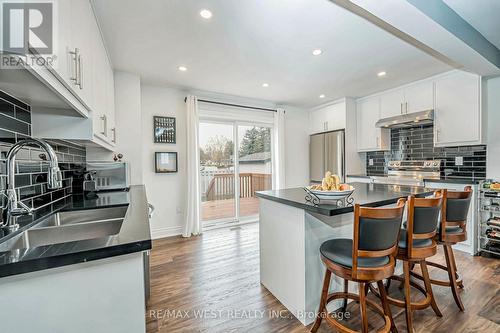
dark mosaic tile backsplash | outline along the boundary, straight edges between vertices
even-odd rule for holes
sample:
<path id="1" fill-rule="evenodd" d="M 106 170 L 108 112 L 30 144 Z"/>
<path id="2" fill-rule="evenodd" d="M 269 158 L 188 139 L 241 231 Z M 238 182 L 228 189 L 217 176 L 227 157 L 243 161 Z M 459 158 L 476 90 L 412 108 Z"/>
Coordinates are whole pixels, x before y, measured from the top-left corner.
<path id="1" fill-rule="evenodd" d="M 30 146 L 22 149 L 18 154 L 16 160 L 16 186 L 20 200 L 41 212 L 50 211 L 67 202 L 72 192 L 72 179 L 81 175 L 86 161 L 86 152 L 85 147 L 69 142 L 61 140 L 46 140 L 55 150 L 63 177 L 63 185 L 62 189 L 51 190 L 47 189 L 47 178 L 48 162 L 43 159 L 44 152 L 36 146 Z M 29 105 L 5 93 L 0 90 L 0 192 L 6 188 L 6 155 L 12 144 L 31 136 L 31 109 Z M 1 206 L 5 203 L 0 201 Z"/>
<path id="2" fill-rule="evenodd" d="M 367 152 L 366 165 L 367 174 L 373 176 L 386 174 L 387 170 L 386 166 L 388 161 L 393 160 L 415 160 L 438 159 L 444 160 L 441 169 L 441 176 L 449 178 L 464 178 L 484 179 L 486 176 L 486 145 L 451 147 L 434 147 L 433 140 L 433 126 L 430 125 L 416 127 L 391 130 L 391 151 L 387 152 Z M 463 166 L 455 166 L 455 158 L 459 156 L 463 157 Z M 373 166 L 369 165 L 369 159 L 373 159 Z"/>

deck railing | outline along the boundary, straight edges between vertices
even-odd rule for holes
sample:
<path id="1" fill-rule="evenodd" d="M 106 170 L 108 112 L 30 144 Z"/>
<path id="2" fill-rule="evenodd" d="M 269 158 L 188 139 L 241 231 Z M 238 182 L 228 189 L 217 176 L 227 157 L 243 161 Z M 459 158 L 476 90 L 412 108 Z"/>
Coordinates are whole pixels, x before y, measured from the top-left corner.
<path id="1" fill-rule="evenodd" d="M 209 182 L 205 192 L 205 200 L 209 201 L 216 200 L 222 200 L 234 198 L 235 189 L 234 186 L 234 173 L 220 173 L 218 174 L 213 174 L 210 182 Z M 271 189 L 272 183 L 272 174 L 252 173 L 239 173 L 239 194 L 240 198 L 250 197 L 254 197 L 256 191 Z"/>

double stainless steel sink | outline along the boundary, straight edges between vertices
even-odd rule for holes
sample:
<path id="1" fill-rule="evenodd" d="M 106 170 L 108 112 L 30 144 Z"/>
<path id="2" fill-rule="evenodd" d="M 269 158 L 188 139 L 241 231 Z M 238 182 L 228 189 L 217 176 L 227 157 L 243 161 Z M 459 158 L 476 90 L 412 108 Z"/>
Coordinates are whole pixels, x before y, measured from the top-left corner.
<path id="1" fill-rule="evenodd" d="M 125 216 L 127 211 L 127 206 L 62 212 L 56 213 L 40 221 L 32 227 L 5 241 L 0 244 L 0 252 L 20 249 L 24 249 L 47 245 L 99 238 L 115 235 L 119 233 Z"/>

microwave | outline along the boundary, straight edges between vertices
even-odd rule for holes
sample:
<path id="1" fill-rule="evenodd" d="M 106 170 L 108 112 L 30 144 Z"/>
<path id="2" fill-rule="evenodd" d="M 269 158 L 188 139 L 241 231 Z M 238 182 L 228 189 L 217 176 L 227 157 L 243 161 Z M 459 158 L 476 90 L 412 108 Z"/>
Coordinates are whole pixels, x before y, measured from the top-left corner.
<path id="1" fill-rule="evenodd" d="M 128 162 L 86 162 L 86 172 L 92 175 L 93 180 L 96 191 L 117 190 L 125 190 L 129 188 L 130 184 L 130 170 Z"/>

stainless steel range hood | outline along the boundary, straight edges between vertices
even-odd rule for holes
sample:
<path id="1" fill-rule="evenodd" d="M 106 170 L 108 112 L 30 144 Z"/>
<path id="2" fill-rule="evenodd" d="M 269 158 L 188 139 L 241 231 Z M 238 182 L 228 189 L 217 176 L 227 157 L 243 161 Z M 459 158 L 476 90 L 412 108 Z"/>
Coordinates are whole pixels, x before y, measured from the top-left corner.
<path id="1" fill-rule="evenodd" d="M 434 119 L 434 110 L 428 110 L 424 111 L 418 112 L 386 118 L 381 119 L 376 123 L 376 127 L 383 128 L 404 128 L 417 126 L 429 124 L 432 124 Z"/>

